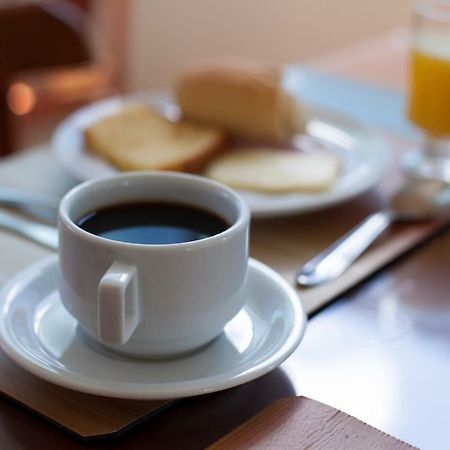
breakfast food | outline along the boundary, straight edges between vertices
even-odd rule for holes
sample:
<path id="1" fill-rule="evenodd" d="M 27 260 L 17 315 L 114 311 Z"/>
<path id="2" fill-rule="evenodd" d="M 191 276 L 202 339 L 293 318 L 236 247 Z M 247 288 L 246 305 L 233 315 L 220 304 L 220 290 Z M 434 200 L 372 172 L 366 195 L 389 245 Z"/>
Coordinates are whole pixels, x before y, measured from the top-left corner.
<path id="1" fill-rule="evenodd" d="M 200 66 L 184 74 L 177 87 L 176 94 L 182 114 L 181 119 L 175 122 L 167 119 L 143 105 L 128 106 L 119 112 L 95 122 L 84 131 L 88 150 L 109 161 L 121 170 L 169 170 L 198 172 L 238 189 L 277 194 L 293 192 L 320 192 L 331 188 L 339 173 L 341 161 L 336 154 L 321 143 L 302 138 L 294 135 L 305 130 L 306 115 L 298 101 L 284 91 L 281 86 L 281 74 L 278 68 L 246 61 L 227 60 Z M 224 144 L 227 136 L 234 138 L 234 144 L 226 148 Z M 293 144 L 304 151 L 292 150 Z"/>
<path id="2" fill-rule="evenodd" d="M 239 137 L 254 139 L 264 142 L 279 143 L 287 142 L 296 133 L 304 130 L 306 115 L 299 102 L 283 90 L 281 86 L 281 73 L 277 67 L 243 61 L 233 61 L 229 60 L 197 66 L 186 72 L 179 82 L 176 91 L 176 97 L 184 117 L 205 123 L 221 126 L 231 133 Z"/>
<path id="3" fill-rule="evenodd" d="M 146 107 L 139 105 L 135 105 L 126 108 L 117 114 L 106 117 L 88 127 L 85 131 L 85 137 L 87 144 L 88 150 L 109 161 L 122 170 L 173 170 L 195 172 L 201 170 L 208 161 L 219 152 L 225 139 L 225 133 L 216 127 L 183 121 L 172 122 Z"/>
<path id="4" fill-rule="evenodd" d="M 237 148 L 216 158 L 207 168 L 205 174 L 234 188 L 271 193 L 281 193 L 295 191 L 306 191 L 310 192 L 323 191 L 330 188 L 339 173 L 340 159 L 333 153 L 322 150 L 309 153 L 304 153 L 293 150 L 277 150 L 262 148 Z"/>

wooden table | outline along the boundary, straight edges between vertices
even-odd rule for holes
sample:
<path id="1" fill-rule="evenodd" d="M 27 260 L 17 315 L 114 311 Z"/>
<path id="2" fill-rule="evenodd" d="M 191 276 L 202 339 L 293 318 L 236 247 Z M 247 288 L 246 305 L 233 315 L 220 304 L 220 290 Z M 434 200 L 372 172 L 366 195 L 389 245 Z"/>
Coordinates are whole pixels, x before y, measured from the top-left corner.
<path id="1" fill-rule="evenodd" d="M 89 448 L 204 448 L 279 397 L 306 395 L 340 409 L 394 436 L 423 448 L 443 448 L 450 441 L 449 418 L 450 393 L 447 388 L 450 371 L 450 288 L 449 265 L 450 233 L 444 232 L 395 264 L 385 269 L 345 295 L 313 318 L 301 346 L 280 368 L 257 380 L 231 390 L 184 400 L 114 441 L 91 443 Z M 376 190 L 354 201 L 322 212 L 293 218 L 255 222 L 252 226 L 251 254 L 285 274 L 292 270 L 297 245 L 305 249 L 311 240 L 320 238 L 325 245 L 382 203 L 383 199 Z M 7 400 L 0 399 L 0 448 L 63 448 L 81 448 L 83 443 Z M 43 153 L 35 152 L 28 156 L 35 171 L 44 174 L 41 189 L 45 190 L 56 184 L 64 191 L 74 181 L 53 166 Z M 28 188 L 34 181 L 21 176 L 21 161 L 13 160 L 0 167 L 0 181 Z M 9 235 L 5 252 L 26 251 L 31 262 L 47 254 L 45 250 Z M 0 281 L 19 267 L 0 267 Z M 392 54 L 387 46 L 385 58 Z"/>

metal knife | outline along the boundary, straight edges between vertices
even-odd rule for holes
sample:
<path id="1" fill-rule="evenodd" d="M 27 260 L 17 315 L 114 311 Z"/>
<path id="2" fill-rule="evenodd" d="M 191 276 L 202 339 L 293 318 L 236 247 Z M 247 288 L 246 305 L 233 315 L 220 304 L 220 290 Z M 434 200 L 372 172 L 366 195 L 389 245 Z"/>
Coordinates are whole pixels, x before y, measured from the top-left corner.
<path id="1" fill-rule="evenodd" d="M 28 220 L 7 212 L 0 210 L 0 227 L 16 234 L 27 238 L 52 250 L 57 250 L 58 246 L 58 232 L 56 227 L 51 226 Z"/>
<path id="2" fill-rule="evenodd" d="M 0 205 L 17 208 L 26 211 L 39 218 L 56 224 L 57 213 L 60 200 L 58 198 L 43 194 L 23 191 L 21 190 L 5 187 L 0 187 Z"/>

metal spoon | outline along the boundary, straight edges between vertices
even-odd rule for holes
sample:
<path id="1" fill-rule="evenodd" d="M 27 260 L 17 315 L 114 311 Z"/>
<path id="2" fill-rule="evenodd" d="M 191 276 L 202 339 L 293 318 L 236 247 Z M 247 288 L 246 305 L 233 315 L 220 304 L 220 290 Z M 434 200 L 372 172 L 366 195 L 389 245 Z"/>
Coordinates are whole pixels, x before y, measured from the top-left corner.
<path id="1" fill-rule="evenodd" d="M 318 285 L 332 280 L 338 277 L 348 269 L 351 265 L 394 221 L 416 221 L 429 220 L 444 212 L 446 208 L 450 206 L 450 187 L 441 181 L 429 180 L 415 180 L 408 183 L 392 197 L 387 208 L 371 215 L 358 225 L 321 253 L 306 263 L 298 272 L 297 281 L 299 285 L 308 287 Z"/>

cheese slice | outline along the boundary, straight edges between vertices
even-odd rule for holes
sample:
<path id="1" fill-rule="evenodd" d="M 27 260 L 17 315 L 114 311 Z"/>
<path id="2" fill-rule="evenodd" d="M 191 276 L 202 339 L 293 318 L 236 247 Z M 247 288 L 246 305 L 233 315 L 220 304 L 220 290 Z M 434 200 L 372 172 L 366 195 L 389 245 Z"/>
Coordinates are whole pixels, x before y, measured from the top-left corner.
<path id="1" fill-rule="evenodd" d="M 265 148 L 254 149 L 250 148 L 237 148 L 216 158 L 206 169 L 206 175 L 231 187 L 239 189 L 272 193 L 280 193 L 297 191 L 318 192 L 330 189 L 339 174 L 340 161 L 336 154 L 326 151 L 318 151 L 305 153 L 293 150 L 285 150 Z"/>

